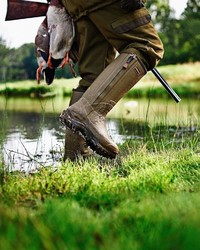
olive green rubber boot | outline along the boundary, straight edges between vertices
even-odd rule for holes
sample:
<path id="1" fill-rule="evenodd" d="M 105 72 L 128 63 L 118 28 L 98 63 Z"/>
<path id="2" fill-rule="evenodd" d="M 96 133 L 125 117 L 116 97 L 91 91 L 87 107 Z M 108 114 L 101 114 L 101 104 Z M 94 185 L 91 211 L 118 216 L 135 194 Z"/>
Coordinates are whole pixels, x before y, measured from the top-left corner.
<path id="1" fill-rule="evenodd" d="M 147 70 L 139 58 L 134 54 L 122 53 L 109 65 L 106 68 L 97 78 L 78 101 L 67 109 L 63 111 L 60 117 L 61 122 L 74 131 L 79 132 L 84 136 L 88 145 L 98 154 L 110 158 L 115 158 L 119 151 L 118 147 L 111 139 L 107 132 L 106 125 L 106 115 L 121 98 L 146 74 Z"/>
<path id="2" fill-rule="evenodd" d="M 67 159 L 73 161 L 75 161 L 82 156 L 84 159 L 92 154 L 92 150 L 88 148 L 86 141 L 80 134 L 76 133 L 75 133 L 70 129 L 67 127 L 66 126 L 65 141 L 65 148 L 63 160 L 66 161 Z M 73 90 L 71 98 L 69 105 L 70 106 L 76 102 L 81 98 L 84 93 L 76 90 Z"/>

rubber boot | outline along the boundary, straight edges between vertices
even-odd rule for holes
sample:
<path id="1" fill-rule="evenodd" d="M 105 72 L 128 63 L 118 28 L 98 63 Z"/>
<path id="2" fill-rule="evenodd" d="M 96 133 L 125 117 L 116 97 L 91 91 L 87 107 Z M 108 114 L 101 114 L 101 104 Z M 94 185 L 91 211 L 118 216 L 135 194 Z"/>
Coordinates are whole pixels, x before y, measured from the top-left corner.
<path id="1" fill-rule="evenodd" d="M 88 147 L 84 138 L 80 134 L 76 133 L 75 133 L 70 129 L 67 127 L 66 126 L 65 141 L 65 146 L 64 157 L 63 159 L 64 161 L 68 159 L 72 161 L 76 161 L 81 155 L 84 159 L 85 158 L 92 154 L 92 150 L 88 148 Z M 71 98 L 69 105 L 70 106 L 76 102 L 81 98 L 84 93 L 76 90 L 73 90 Z"/>
<path id="2" fill-rule="evenodd" d="M 61 113 L 60 118 L 61 122 L 73 130 L 81 132 L 85 138 L 88 145 L 98 154 L 110 158 L 115 158 L 119 151 L 118 147 L 108 135 L 106 127 L 106 115 L 123 96 L 146 74 L 147 70 L 139 58 L 134 54 L 122 53 L 108 66 L 106 68 L 97 78 L 83 95 L 80 100 Z"/>

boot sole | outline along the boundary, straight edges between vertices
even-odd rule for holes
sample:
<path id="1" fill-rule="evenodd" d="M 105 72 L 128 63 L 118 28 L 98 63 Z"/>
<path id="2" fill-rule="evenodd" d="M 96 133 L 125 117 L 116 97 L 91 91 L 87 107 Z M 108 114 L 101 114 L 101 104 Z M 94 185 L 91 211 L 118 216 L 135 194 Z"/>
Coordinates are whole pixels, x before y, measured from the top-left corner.
<path id="1" fill-rule="evenodd" d="M 84 137 L 88 146 L 90 146 L 90 148 L 98 154 L 104 157 L 112 159 L 116 158 L 117 154 L 118 153 L 108 151 L 103 147 L 95 137 L 91 131 L 82 123 L 72 118 L 69 111 L 68 110 L 64 110 L 60 116 L 60 120 L 62 124 L 66 125 L 68 127 L 74 132 L 80 132 Z"/>

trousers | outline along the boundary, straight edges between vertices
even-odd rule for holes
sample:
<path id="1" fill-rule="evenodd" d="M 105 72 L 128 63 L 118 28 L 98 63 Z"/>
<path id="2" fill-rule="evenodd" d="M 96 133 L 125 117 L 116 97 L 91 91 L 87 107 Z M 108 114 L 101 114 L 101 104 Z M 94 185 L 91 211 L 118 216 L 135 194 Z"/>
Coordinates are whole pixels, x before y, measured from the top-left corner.
<path id="1" fill-rule="evenodd" d="M 136 54 L 142 61 L 148 70 L 153 69 L 158 63 L 163 56 L 164 50 L 162 42 L 152 23 L 150 14 L 145 7 L 132 12 L 126 12 L 121 9 L 120 1 L 118 1 L 89 13 L 88 15 L 83 16 L 75 22 L 76 37 L 76 41 L 79 46 L 79 72 L 81 79 L 79 83 L 79 87 L 89 87 L 92 83 L 108 64 L 114 60 L 115 55 L 115 51 L 119 53 L 124 52 Z"/>

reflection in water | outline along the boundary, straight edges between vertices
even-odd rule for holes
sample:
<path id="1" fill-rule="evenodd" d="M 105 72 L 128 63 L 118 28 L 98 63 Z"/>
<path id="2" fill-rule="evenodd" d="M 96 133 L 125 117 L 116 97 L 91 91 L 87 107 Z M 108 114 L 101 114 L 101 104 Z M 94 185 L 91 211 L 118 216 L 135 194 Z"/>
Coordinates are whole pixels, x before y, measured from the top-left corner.
<path id="1" fill-rule="evenodd" d="M 6 164 L 6 168 L 10 171 L 20 170 L 21 171 L 32 171 L 44 166 L 51 166 L 55 164 L 58 165 L 62 160 L 64 145 L 64 138 L 65 128 L 61 124 L 58 118 L 60 116 L 57 114 L 49 113 L 21 112 L 17 112 L 7 111 L 6 114 L 2 111 L 0 111 L 0 116 L 4 117 L 6 125 L 6 130 L 5 127 L 0 126 L 1 131 L 5 131 L 1 134 L 4 134 L 3 143 L 3 148 L 4 160 Z M 108 125 L 109 133 L 111 133 L 115 141 L 119 143 L 123 141 L 123 136 L 118 135 L 117 133 L 119 129 L 117 120 L 109 120 Z"/>
<path id="2" fill-rule="evenodd" d="M 0 114 L 6 121 L 3 128 L 1 125 L 1 131 L 5 130 L 4 131 L 4 141 L 3 146 L 4 156 L 4 160 L 6 163 L 7 168 L 11 171 L 16 170 L 31 170 L 36 168 L 40 165 L 51 165 L 55 162 L 55 158 L 61 157 L 61 151 L 63 147 L 63 142 L 64 128 L 60 127 L 60 123 L 58 120 L 58 115 L 49 113 L 47 114 L 43 113 L 27 112 L 7 111 L 6 114 L 1 111 L 0 110 Z"/>
<path id="3" fill-rule="evenodd" d="M 43 127 L 40 137 L 37 139 L 28 139 L 22 135 L 21 131 L 17 131 L 9 135 L 6 139 L 4 145 L 4 159 L 6 163 L 7 168 L 11 171 L 17 170 L 24 171 L 29 171 L 37 169 L 41 166 L 52 166 L 55 162 L 60 160 L 61 154 L 61 147 L 63 147 L 63 142 L 57 138 L 54 134 L 54 130 L 51 131 Z"/>
<path id="4" fill-rule="evenodd" d="M 6 108 L 0 97 L 0 116 L 1 120 L 0 127 L 1 134 L 0 139 L 0 144 L 3 148 L 3 156 L 6 168 L 10 171 L 18 170 L 23 171 L 31 171 L 44 166 L 51 166 L 62 161 L 64 142 L 64 137 L 65 129 L 61 124 L 58 118 L 60 113 L 66 106 L 67 100 L 62 101 L 54 100 L 45 101 L 45 105 L 38 106 L 39 100 L 11 100 L 6 102 Z M 174 126 L 180 123 L 190 125 L 190 130 L 196 129 L 195 124 L 197 124 L 200 111 L 197 103 L 193 102 L 191 106 L 189 102 L 178 106 L 173 102 L 165 102 L 152 101 L 150 104 L 147 100 L 127 101 L 122 99 L 109 115 L 107 121 L 107 126 L 109 133 L 115 142 L 119 144 L 123 142 L 127 139 L 133 139 L 142 140 L 153 122 L 154 126 L 157 123 L 163 125 L 164 131 L 171 121 L 171 127 L 167 129 L 172 131 Z M 57 107 L 58 110 L 55 110 L 51 107 Z M 178 132 L 182 133 L 183 129 Z"/>

